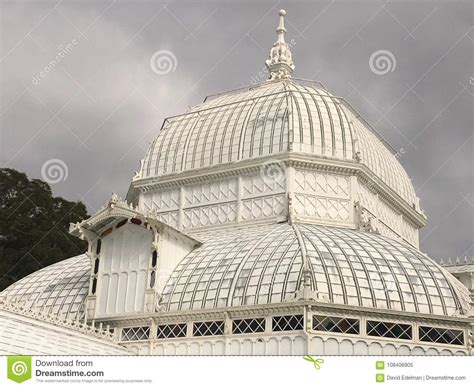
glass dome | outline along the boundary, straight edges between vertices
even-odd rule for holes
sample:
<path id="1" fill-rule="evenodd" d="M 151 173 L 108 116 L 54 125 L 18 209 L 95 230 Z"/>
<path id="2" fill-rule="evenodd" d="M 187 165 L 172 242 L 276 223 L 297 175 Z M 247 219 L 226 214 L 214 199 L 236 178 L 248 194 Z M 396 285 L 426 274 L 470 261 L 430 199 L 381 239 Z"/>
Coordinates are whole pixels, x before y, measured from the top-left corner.
<path id="1" fill-rule="evenodd" d="M 344 100 L 331 94 L 319 83 L 287 78 L 265 82 L 255 86 L 209 97 L 202 103 L 184 114 L 167 119 L 146 154 L 139 173 L 136 179 L 148 179 L 202 168 L 288 152 L 298 152 L 326 158 L 362 163 L 411 206 L 419 210 L 418 199 L 411 181 L 404 169 L 387 145 L 360 117 Z"/>
<path id="2" fill-rule="evenodd" d="M 172 274 L 164 290 L 162 303 L 169 311 L 203 309 L 284 302 L 292 299 L 302 283 L 303 271 L 302 252 L 306 252 L 310 264 L 313 290 L 317 292 L 321 301 L 338 304 L 440 315 L 451 315 L 469 310 L 469 296 L 466 289 L 451 275 L 430 259 L 415 249 L 376 234 L 347 229 L 307 224 L 295 224 L 281 223 L 219 233 L 209 232 L 194 236 L 204 244 L 184 258 Z"/>
<path id="3" fill-rule="evenodd" d="M 0 293 L 0 298 L 5 298 L 10 301 L 15 302 L 27 308 L 32 308 L 39 309 L 46 313 L 56 314 L 62 317 L 70 319 L 83 318 L 84 314 L 85 301 L 88 291 L 90 275 L 90 263 L 85 253 L 59 262 L 44 268 L 29 275 L 15 283 Z"/>
<path id="4" fill-rule="evenodd" d="M 293 301 L 296 291 L 302 287 L 303 267 L 302 252 L 306 253 L 310 266 L 312 289 L 317 292 L 319 300 L 337 304 L 451 316 L 469 310 L 469 296 L 467 290 L 449 273 L 415 249 L 376 234 L 346 229 L 298 223 L 294 224 L 282 223 L 257 226 L 241 229 L 232 229 L 194 234 L 203 244 L 185 257 L 172 272 L 164 287 L 161 304 L 165 311 L 195 310 Z M 1 297 L 68 318 L 82 317 L 89 284 L 90 265 L 86 255 L 80 255 L 47 267 L 19 281 L 0 293 Z"/>

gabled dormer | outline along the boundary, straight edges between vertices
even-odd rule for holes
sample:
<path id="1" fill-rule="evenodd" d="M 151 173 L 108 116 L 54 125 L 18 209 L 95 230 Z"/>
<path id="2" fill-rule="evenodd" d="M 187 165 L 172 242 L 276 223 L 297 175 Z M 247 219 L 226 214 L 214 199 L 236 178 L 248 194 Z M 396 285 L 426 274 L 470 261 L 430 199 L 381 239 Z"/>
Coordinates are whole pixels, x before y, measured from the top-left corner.
<path id="1" fill-rule="evenodd" d="M 105 207 L 88 219 L 70 226 L 70 233 L 87 241 L 88 246 L 87 254 L 90 260 L 91 269 L 89 290 L 86 307 L 86 319 L 101 319 L 137 315 L 154 312 L 159 308 L 158 304 L 161 292 L 167 280 L 180 260 L 200 244 L 198 241 L 154 218 L 149 214 L 144 214 L 120 199 L 114 194 Z"/>

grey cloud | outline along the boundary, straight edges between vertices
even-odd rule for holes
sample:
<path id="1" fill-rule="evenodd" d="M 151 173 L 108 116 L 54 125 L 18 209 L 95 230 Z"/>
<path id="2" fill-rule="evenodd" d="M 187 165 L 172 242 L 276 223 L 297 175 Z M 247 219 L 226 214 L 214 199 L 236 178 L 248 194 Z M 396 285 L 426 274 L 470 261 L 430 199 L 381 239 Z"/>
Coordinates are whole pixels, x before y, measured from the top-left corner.
<path id="1" fill-rule="evenodd" d="M 287 8 L 288 38 L 295 41 L 293 52 L 297 77 L 320 80 L 335 94 L 347 98 L 397 150 L 404 149 L 400 159 L 419 190 L 422 205 L 429 216 L 429 224 L 422 233 L 422 249 L 435 258 L 472 254 L 473 217 L 472 212 L 473 165 L 472 160 L 472 96 L 474 88 L 469 82 L 472 72 L 472 5 L 468 2 L 383 2 L 377 1 L 273 2 L 175 2 L 162 9 L 162 3 L 133 1 L 101 2 L 64 1 L 58 4 L 47 2 L 2 2 L 1 107 L 1 163 L 26 172 L 32 177 L 40 177 L 41 165 L 50 158 L 64 159 L 69 169 L 68 180 L 54 186 L 55 194 L 86 201 L 90 213 L 103 204 L 112 191 L 125 194 L 132 176 L 166 116 L 177 114 L 200 102 L 205 95 L 248 85 L 263 67 L 268 52 L 275 39 L 276 9 Z M 398 64 L 393 72 L 379 77 L 371 72 L 368 63 L 371 53 L 381 49 L 391 50 Z M 149 61 L 156 50 L 170 50 L 178 58 L 175 71 L 163 76 L 152 73 Z M 78 42 L 36 86 L 31 80 L 74 38 Z M 422 134 L 409 144 L 422 129 Z"/>

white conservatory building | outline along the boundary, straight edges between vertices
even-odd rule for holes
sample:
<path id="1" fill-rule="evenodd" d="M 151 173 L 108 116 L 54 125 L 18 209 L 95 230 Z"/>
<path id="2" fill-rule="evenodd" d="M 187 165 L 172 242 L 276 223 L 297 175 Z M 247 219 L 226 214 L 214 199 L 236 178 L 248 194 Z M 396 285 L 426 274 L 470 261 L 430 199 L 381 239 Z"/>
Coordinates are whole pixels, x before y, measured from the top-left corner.
<path id="1" fill-rule="evenodd" d="M 411 181 L 391 148 L 343 99 L 332 95 L 319 83 L 292 78 L 294 67 L 289 46 L 285 41 L 284 11 L 280 11 L 278 38 L 267 61 L 270 79 L 255 86 L 210 96 L 186 113 L 166 119 L 146 154 L 124 200 L 114 195 L 104 208 L 91 217 L 71 226 L 70 233 L 88 241 L 87 253 L 59 262 L 29 275 L 0 293 L 0 352 L 44 354 L 70 353 L 75 354 L 235 355 L 473 355 L 472 281 L 464 285 L 447 270 L 419 251 L 419 229 L 427 223 Z M 473 266 L 466 265 L 467 277 L 472 280 Z"/>

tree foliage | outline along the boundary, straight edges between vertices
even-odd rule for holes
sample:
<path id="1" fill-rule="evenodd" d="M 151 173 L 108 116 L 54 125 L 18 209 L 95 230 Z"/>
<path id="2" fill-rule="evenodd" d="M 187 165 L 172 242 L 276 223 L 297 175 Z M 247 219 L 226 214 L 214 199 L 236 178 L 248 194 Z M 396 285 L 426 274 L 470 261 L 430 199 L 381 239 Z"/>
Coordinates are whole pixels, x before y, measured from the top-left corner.
<path id="1" fill-rule="evenodd" d="M 86 250 L 86 243 L 79 239 L 68 234 L 69 223 L 79 221 L 88 217 L 85 205 L 81 202 L 72 202 L 59 197 L 53 197 L 50 185 L 38 179 L 29 180 L 25 174 L 13 169 L 1 168 L 0 173 L 0 290 L 29 274 L 44 267 L 69 257 L 82 253 Z"/>

